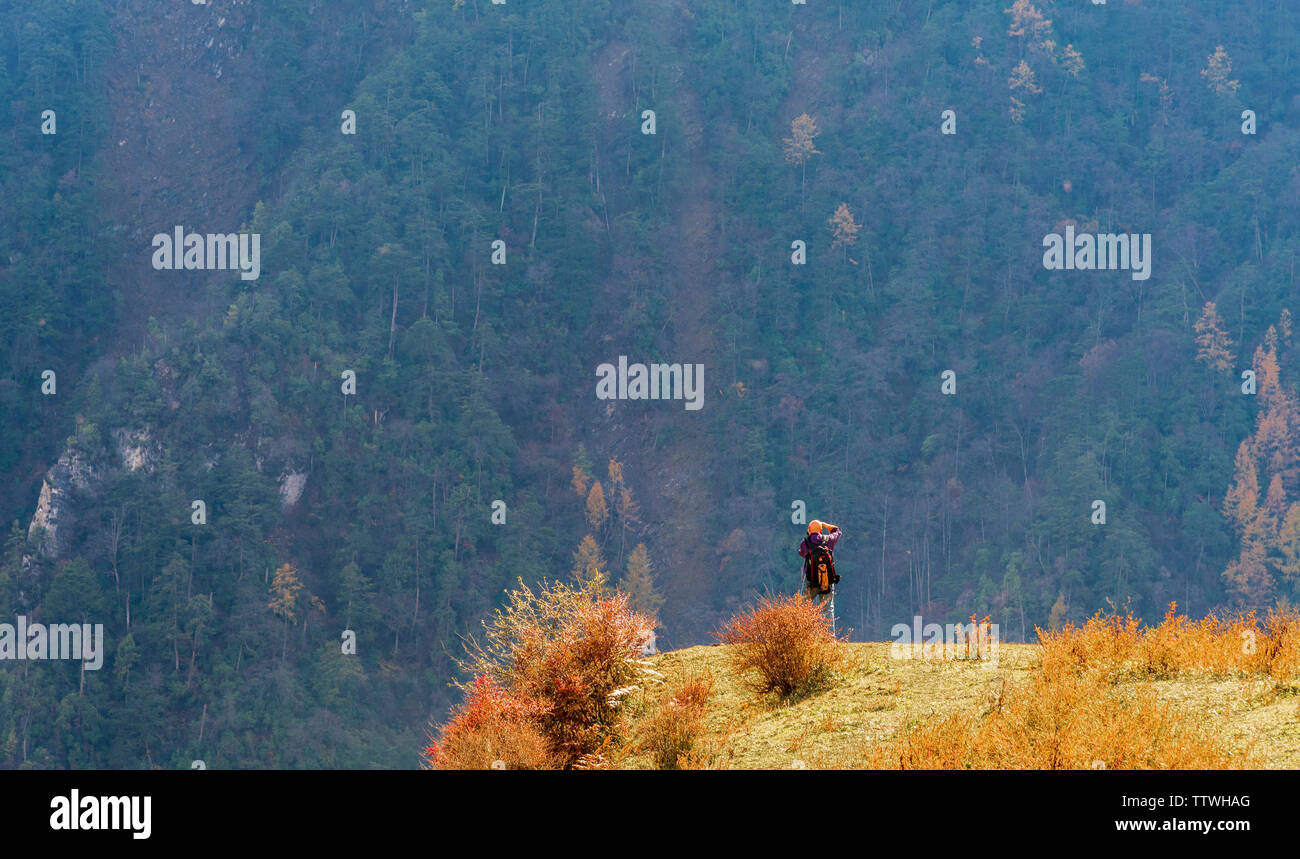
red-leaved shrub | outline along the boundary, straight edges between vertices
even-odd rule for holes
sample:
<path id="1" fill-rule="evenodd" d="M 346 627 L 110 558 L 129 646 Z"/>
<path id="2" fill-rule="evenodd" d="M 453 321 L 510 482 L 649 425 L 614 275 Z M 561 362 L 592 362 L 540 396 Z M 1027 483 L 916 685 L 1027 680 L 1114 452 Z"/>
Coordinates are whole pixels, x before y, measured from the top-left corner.
<path id="1" fill-rule="evenodd" d="M 624 741 L 623 702 L 645 676 L 638 649 L 652 629 L 653 621 L 631 610 L 624 594 L 606 595 L 599 580 L 579 586 L 544 583 L 536 592 L 520 581 L 518 588 L 510 592 L 507 605 L 484 624 L 483 641 L 467 641 L 468 657 L 460 664 L 477 680 L 467 688 L 466 707 L 482 698 L 509 713 L 498 724 L 525 726 L 543 739 L 554 764 L 570 768 L 586 755 L 613 748 Z M 432 748 L 447 746 L 447 732 L 459 726 L 454 717 Z M 494 690 L 514 704 L 507 706 L 479 689 L 479 683 L 490 683 L 482 690 Z"/>
<path id="2" fill-rule="evenodd" d="M 466 689 L 465 701 L 442 728 L 439 737 L 424 750 L 428 766 L 437 769 L 486 769 L 494 767 L 512 769 L 551 769 L 556 765 L 556 760 L 538 726 L 538 720 L 542 709 L 536 702 L 516 697 L 486 675 L 480 675 Z"/>

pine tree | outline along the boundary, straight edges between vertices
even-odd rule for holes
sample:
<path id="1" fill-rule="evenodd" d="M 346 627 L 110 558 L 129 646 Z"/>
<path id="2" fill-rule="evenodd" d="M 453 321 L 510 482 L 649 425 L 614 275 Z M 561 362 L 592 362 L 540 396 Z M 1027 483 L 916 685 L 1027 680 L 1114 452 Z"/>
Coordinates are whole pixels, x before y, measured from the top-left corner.
<path id="1" fill-rule="evenodd" d="M 851 211 L 845 203 L 841 203 L 828 221 L 831 227 L 833 236 L 832 249 L 843 247 L 846 258 L 848 248 L 856 243 L 857 235 L 861 227 L 857 224 Z"/>
<path id="2" fill-rule="evenodd" d="M 1277 542 L 1280 558 L 1276 565 L 1279 571 L 1287 581 L 1294 582 L 1300 579 L 1300 501 L 1290 507 L 1282 521 Z"/>
<path id="3" fill-rule="evenodd" d="M 588 492 L 589 482 L 590 478 L 580 466 L 574 465 L 572 471 L 572 486 L 576 494 L 581 498 L 585 498 Z"/>
<path id="4" fill-rule="evenodd" d="M 1232 69 L 1231 58 L 1220 44 L 1213 54 L 1208 57 L 1207 67 L 1201 71 L 1202 77 L 1206 78 L 1207 86 L 1218 95 L 1234 94 L 1239 87 L 1239 81 L 1227 78 Z"/>
<path id="5" fill-rule="evenodd" d="M 1050 610 L 1048 625 L 1049 630 L 1055 630 L 1059 629 L 1064 625 L 1068 618 L 1068 606 L 1065 601 L 1064 592 L 1058 592 L 1058 596 Z"/>
<path id="6" fill-rule="evenodd" d="M 595 481 L 592 485 L 586 501 L 586 520 L 588 524 L 594 531 L 598 532 L 608 517 L 608 510 L 601 481 Z"/>
<path id="7" fill-rule="evenodd" d="M 1280 338 L 1278 330 L 1270 325 L 1263 345 L 1256 348 L 1253 358 L 1260 407 L 1254 432 L 1238 448 L 1233 482 L 1224 500 L 1224 512 L 1241 538 L 1241 552 L 1223 573 L 1226 584 L 1239 604 L 1260 606 L 1272 596 L 1276 573 L 1286 580 L 1294 576 L 1300 521 L 1288 492 L 1295 492 L 1300 474 L 1300 449 L 1292 429 L 1300 422 L 1300 404 L 1281 382 L 1276 352 Z M 1261 475 L 1268 482 L 1264 498 L 1260 500 Z"/>
<path id="8" fill-rule="evenodd" d="M 616 500 L 616 508 L 619 518 L 621 528 L 620 559 L 623 551 L 623 545 L 626 539 L 627 530 L 640 524 L 640 509 L 632 494 L 630 488 L 624 486 L 619 489 L 619 494 Z"/>
<path id="9" fill-rule="evenodd" d="M 337 593 L 337 597 L 342 609 L 342 619 L 346 628 L 353 628 L 354 623 L 359 627 L 366 627 L 378 618 L 373 601 L 373 587 L 368 577 L 363 573 L 358 565 L 353 561 L 345 565 L 341 571 Z"/>
<path id="10" fill-rule="evenodd" d="M 1287 507 L 1286 496 L 1282 486 L 1281 476 L 1275 473 L 1271 475 L 1263 506 L 1260 508 L 1257 528 L 1268 546 L 1275 545 L 1278 532 Z"/>
<path id="11" fill-rule="evenodd" d="M 1036 84 L 1036 77 L 1032 69 L 1025 60 L 1021 60 L 1013 70 L 1012 75 L 1008 80 L 1009 87 L 1013 94 L 1010 99 L 1012 103 L 1010 114 L 1012 121 L 1017 123 L 1022 122 L 1025 116 L 1026 103 L 1020 100 L 1014 93 L 1022 90 L 1027 95 L 1039 94 L 1043 90 Z"/>
<path id="12" fill-rule="evenodd" d="M 1072 77 L 1077 79 L 1086 66 L 1081 54 L 1076 50 L 1072 44 L 1067 44 L 1064 53 L 1063 66 L 1068 74 Z"/>
<path id="13" fill-rule="evenodd" d="M 1245 439 L 1239 445 L 1235 460 L 1234 479 L 1224 499 L 1224 514 L 1239 534 L 1243 534 L 1256 518 L 1259 499 L 1259 482 L 1253 446 L 1250 439 Z"/>
<path id="14" fill-rule="evenodd" d="M 587 535 L 583 539 L 574 555 L 574 565 L 571 571 L 571 575 L 580 586 L 593 585 L 598 592 L 608 578 L 606 563 L 600 550 L 593 536 Z"/>
<path id="15" fill-rule="evenodd" d="M 1007 34 L 1016 37 L 1028 37 L 1032 40 L 1042 40 L 1050 31 L 1052 20 L 1044 18 L 1041 12 L 1027 0 L 1016 0 L 1011 7 L 1002 11 L 1013 16 L 1013 20 L 1008 29 Z"/>
<path id="16" fill-rule="evenodd" d="M 618 589 L 628 596 L 631 608 L 636 612 L 657 619 L 657 611 L 665 601 L 655 588 L 652 567 L 645 544 L 639 542 L 628 557 L 626 571 Z"/>
<path id="17" fill-rule="evenodd" d="M 1225 372 L 1231 368 L 1236 357 L 1232 350 L 1232 341 L 1222 326 L 1215 302 L 1207 302 L 1199 319 L 1195 324 L 1197 351 L 1196 360 L 1206 363 L 1217 372 Z"/>
<path id="18" fill-rule="evenodd" d="M 1254 607 L 1263 605 L 1268 601 L 1274 590 L 1274 581 L 1268 570 L 1265 560 L 1265 551 L 1261 541 L 1252 539 L 1243 544 L 1243 549 L 1240 557 L 1230 563 L 1224 573 L 1224 579 L 1229 591 L 1238 603 L 1246 607 Z"/>
<path id="19" fill-rule="evenodd" d="M 287 562 L 277 568 L 270 587 L 271 597 L 268 606 L 272 613 L 284 621 L 284 640 L 282 646 L 282 661 L 287 653 L 287 638 L 289 625 L 295 621 L 297 616 L 298 599 L 302 586 L 297 570 Z"/>
<path id="20" fill-rule="evenodd" d="M 1293 395 L 1281 384 L 1279 367 L 1275 350 L 1256 349 L 1254 362 L 1261 408 L 1258 415 L 1254 443 L 1257 454 L 1263 461 L 1268 473 L 1281 475 L 1287 489 L 1295 490 L 1300 466 L 1300 448 L 1295 437 L 1295 427 L 1300 424 L 1300 406 Z"/>
<path id="21" fill-rule="evenodd" d="M 635 502 L 630 488 L 625 485 L 622 464 L 615 458 L 611 458 L 608 468 L 611 490 L 615 512 L 618 518 L 620 535 L 619 561 L 622 562 L 627 532 L 629 528 L 639 524 L 639 505 Z"/>
<path id="22" fill-rule="evenodd" d="M 783 139 L 784 156 L 787 163 L 796 164 L 801 167 L 801 209 L 806 195 L 806 163 L 812 155 L 821 154 L 815 147 L 815 139 L 820 132 L 814 119 L 804 112 L 791 122 L 791 136 Z"/>

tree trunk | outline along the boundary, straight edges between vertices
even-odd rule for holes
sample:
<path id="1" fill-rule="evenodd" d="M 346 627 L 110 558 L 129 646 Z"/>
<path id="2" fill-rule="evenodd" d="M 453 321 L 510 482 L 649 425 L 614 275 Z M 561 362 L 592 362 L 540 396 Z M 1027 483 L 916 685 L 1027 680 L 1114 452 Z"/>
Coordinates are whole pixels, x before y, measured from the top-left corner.
<path id="1" fill-rule="evenodd" d="M 393 291 L 393 304 L 390 325 L 390 334 L 387 357 L 390 361 L 393 356 L 393 352 L 395 333 L 395 325 L 398 301 L 398 284 L 395 279 Z"/>

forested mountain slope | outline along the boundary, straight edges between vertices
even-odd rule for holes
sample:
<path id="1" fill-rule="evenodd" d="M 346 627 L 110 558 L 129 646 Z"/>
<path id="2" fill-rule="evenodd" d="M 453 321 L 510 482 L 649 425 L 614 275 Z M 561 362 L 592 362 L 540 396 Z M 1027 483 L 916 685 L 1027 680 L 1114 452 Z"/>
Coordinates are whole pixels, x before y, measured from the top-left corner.
<path id="1" fill-rule="evenodd" d="M 885 638 L 894 623 L 990 614 L 1011 641 L 1115 603 L 1154 617 L 1173 599 L 1192 613 L 1297 598 L 1300 550 L 1295 263 L 1300 249 L 1300 99 L 1294 72 L 1300 13 L 1286 4 L 989 2 L 751 4 L 738 2 L 311 2 L 175 4 L 156 15 L 136 1 L 49 2 L 0 7 L 0 295 L 3 516 L 13 524 L 0 566 L 0 615 L 105 624 L 105 668 L 11 661 L 0 667 L 0 764 L 7 766 L 414 766 L 427 719 L 446 712 L 460 641 L 512 583 L 603 570 L 659 612 L 661 647 L 696 645 L 754 593 L 797 587 L 795 505 L 841 526 L 839 611 L 858 640 Z M 260 275 L 154 269 L 152 235 L 184 230 L 260 233 Z M 598 400 L 596 367 L 619 358 L 704 366 L 701 409 L 676 400 Z M 1071 232 L 1151 234 L 1150 273 L 1045 269 L 1044 236 Z M 57 134 L 40 133 L 44 109 L 57 111 Z M 57 393 L 41 393 L 43 370 L 57 371 Z M 1258 392 L 1243 395 L 1241 371 L 1254 369 Z M 340 652 L 343 630 L 356 632 L 356 654 Z"/>

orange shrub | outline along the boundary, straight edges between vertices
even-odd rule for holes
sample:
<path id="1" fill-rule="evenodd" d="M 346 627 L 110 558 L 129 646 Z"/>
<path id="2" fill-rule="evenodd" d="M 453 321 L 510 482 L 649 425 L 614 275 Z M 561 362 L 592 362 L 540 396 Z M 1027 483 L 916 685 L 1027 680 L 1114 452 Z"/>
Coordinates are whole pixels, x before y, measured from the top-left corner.
<path id="1" fill-rule="evenodd" d="M 775 692 L 784 698 L 805 694 L 827 681 L 842 657 L 841 641 L 831 631 L 829 621 L 819 606 L 803 595 L 793 597 L 761 598 L 755 608 L 734 617 L 715 637 L 732 646 L 729 656 L 736 672 L 755 678 L 751 682 L 754 689 L 760 693 Z"/>
<path id="2" fill-rule="evenodd" d="M 550 751 L 548 742 L 539 729 L 538 720 L 541 709 L 536 703 L 512 695 L 487 676 L 481 674 L 467 688 L 466 700 L 441 729 L 439 737 L 425 749 L 426 764 L 435 769 L 490 769 L 498 762 L 507 769 L 553 769 L 558 762 Z"/>
<path id="3" fill-rule="evenodd" d="M 1257 661 L 1257 670 L 1267 674 L 1280 683 L 1295 679 L 1300 669 L 1300 611 L 1288 605 L 1288 608 L 1271 610 L 1263 622 L 1264 634 L 1261 641 L 1256 641 Z"/>
<path id="4" fill-rule="evenodd" d="M 638 650 L 654 623 L 631 609 L 625 594 L 604 595 L 598 580 L 576 588 L 560 583 L 545 585 L 537 593 L 523 584 L 511 593 L 507 606 L 485 624 L 486 643 L 467 642 L 470 656 L 462 665 L 475 675 L 486 675 L 520 699 L 536 703 L 536 725 L 563 766 L 573 766 L 583 757 L 623 741 L 623 700 L 644 676 Z"/>
<path id="5" fill-rule="evenodd" d="M 515 656 L 515 662 L 509 674 L 515 688 L 545 704 L 544 729 L 562 755 L 571 761 L 600 747 L 603 741 L 619 732 L 621 717 L 621 698 L 640 675 L 634 664 L 639 644 L 648 630 L 649 621 L 631 611 L 623 594 L 585 604 L 568 623 L 553 633 L 543 628 L 530 628 Z"/>

